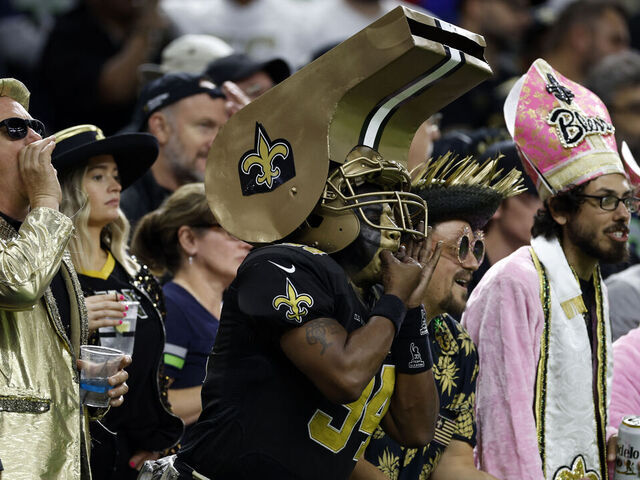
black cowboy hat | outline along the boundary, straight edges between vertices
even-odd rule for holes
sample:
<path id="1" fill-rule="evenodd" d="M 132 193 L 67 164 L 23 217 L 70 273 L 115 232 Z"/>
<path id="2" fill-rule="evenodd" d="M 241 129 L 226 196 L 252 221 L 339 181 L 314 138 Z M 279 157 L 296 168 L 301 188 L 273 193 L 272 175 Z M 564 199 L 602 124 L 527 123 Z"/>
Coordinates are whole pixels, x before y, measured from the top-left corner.
<path id="1" fill-rule="evenodd" d="M 153 135 L 146 133 L 128 133 L 105 137 L 101 130 L 93 125 L 78 125 L 56 133 L 56 146 L 52 154 L 52 164 L 61 176 L 75 168 L 85 165 L 90 158 L 101 155 L 112 155 L 118 167 L 121 185 L 123 190 L 133 183 L 147 171 L 157 158 L 158 152 L 158 144 L 156 139 Z"/>

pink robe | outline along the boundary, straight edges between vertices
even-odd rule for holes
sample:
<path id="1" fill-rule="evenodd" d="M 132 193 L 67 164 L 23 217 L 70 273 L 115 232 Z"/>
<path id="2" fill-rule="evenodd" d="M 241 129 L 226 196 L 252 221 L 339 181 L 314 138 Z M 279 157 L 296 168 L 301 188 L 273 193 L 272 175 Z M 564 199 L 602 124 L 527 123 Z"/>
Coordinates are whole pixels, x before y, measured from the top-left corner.
<path id="1" fill-rule="evenodd" d="M 544 480 L 533 407 L 537 364 L 539 359 L 541 335 L 544 327 L 544 318 L 540 296 L 540 279 L 531 258 L 528 246 L 521 248 L 508 257 L 495 264 L 485 275 L 470 297 L 462 322 L 477 346 L 479 357 L 479 371 L 476 402 L 478 431 L 476 454 L 476 463 L 479 468 L 501 479 Z"/>
<path id="2" fill-rule="evenodd" d="M 610 410 L 610 423 L 613 428 L 618 428 L 623 417 L 627 415 L 640 415 L 640 326 L 621 337 L 613 344 L 614 368 Z"/>

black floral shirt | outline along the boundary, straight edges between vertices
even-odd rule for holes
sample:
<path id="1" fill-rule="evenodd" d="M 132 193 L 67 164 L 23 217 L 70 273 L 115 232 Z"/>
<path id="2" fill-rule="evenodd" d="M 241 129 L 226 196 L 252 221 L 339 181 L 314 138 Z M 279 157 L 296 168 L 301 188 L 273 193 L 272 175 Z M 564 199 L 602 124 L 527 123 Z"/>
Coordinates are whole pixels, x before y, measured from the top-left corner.
<path id="1" fill-rule="evenodd" d="M 434 364 L 433 371 L 440 400 L 440 410 L 434 438 L 426 447 L 415 449 L 402 447 L 384 433 L 381 427 L 376 428 L 364 457 L 376 466 L 392 480 L 427 480 L 435 469 L 446 447 L 452 439 L 467 442 L 473 447 L 476 442 L 476 430 L 474 409 L 476 380 L 478 373 L 478 357 L 475 345 L 466 330 L 449 315 L 433 318 L 429 325 L 429 333 Z"/>

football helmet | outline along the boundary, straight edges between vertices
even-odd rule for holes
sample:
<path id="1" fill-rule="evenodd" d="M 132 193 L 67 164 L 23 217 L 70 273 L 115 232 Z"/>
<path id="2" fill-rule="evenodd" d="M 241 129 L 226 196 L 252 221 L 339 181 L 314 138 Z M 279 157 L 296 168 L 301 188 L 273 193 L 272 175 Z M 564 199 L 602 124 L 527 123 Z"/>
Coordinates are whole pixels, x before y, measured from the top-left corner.
<path id="1" fill-rule="evenodd" d="M 421 237 L 425 236 L 426 229 L 419 230 L 412 218 L 426 218 L 427 208 L 425 201 L 419 196 L 410 192 L 411 182 L 409 173 L 405 167 L 396 161 L 383 159 L 381 155 L 369 147 L 359 146 L 352 150 L 343 164 L 336 167 L 330 173 L 317 206 L 297 231 L 292 234 L 290 240 L 312 246 L 328 253 L 333 253 L 344 248 L 356 239 L 360 231 L 360 222 L 364 222 L 371 227 L 380 230 L 392 230 Z M 379 221 L 374 222 L 363 211 L 364 207 L 375 204 L 388 204 L 393 212 L 395 227 L 382 226 Z M 365 184 L 378 187 L 372 191 L 360 192 L 360 187 Z"/>

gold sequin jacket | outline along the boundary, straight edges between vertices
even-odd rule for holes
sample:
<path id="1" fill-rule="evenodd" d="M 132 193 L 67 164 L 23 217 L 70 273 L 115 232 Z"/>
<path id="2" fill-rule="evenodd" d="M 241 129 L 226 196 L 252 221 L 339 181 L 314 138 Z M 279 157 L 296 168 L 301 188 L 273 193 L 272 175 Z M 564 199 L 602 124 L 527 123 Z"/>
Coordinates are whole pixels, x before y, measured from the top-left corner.
<path id="1" fill-rule="evenodd" d="M 88 456 L 88 417 L 80 402 L 78 374 L 76 360 L 80 345 L 87 342 L 88 326 L 86 308 L 80 287 L 69 256 L 65 249 L 73 231 L 72 221 L 60 212 L 46 208 L 35 208 L 28 214 L 18 232 L 0 217 L 0 460 L 4 468 L 1 477 L 10 480 L 32 480 L 38 478 L 50 480 L 73 479 L 89 479 Z M 59 268 L 69 293 L 71 318 L 71 339 L 67 336 L 49 285 Z"/>

